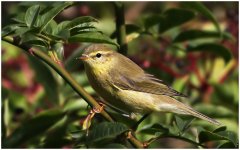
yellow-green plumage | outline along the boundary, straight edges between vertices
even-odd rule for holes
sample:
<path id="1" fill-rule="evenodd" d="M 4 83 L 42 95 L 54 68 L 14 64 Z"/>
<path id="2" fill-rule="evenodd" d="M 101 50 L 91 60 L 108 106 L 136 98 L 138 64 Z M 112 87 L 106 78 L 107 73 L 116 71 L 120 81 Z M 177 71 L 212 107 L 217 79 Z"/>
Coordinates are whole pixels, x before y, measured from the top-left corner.
<path id="1" fill-rule="evenodd" d="M 136 64 L 126 57 L 112 50 L 104 45 L 100 44 L 94 44 L 84 50 L 83 56 L 84 64 L 89 81 L 92 86 L 96 91 L 103 99 L 106 103 L 129 114 L 134 113 L 138 113 L 142 114 L 151 112 L 155 111 L 160 112 L 171 112 L 179 114 L 193 115 L 194 116 L 208 121 L 219 126 L 221 124 L 219 122 L 204 115 L 194 110 L 190 107 L 178 101 L 173 97 L 178 96 L 185 96 L 166 85 L 160 80 L 156 78 L 152 75 L 146 73 Z"/>

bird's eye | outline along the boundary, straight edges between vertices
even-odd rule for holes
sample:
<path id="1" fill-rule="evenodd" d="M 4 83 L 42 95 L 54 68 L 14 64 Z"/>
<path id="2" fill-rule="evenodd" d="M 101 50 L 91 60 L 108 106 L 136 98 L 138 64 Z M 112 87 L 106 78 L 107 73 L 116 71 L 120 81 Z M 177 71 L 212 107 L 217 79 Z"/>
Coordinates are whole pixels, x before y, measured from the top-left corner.
<path id="1" fill-rule="evenodd" d="M 98 58 L 100 58 L 102 55 L 99 53 L 97 53 L 96 56 Z"/>

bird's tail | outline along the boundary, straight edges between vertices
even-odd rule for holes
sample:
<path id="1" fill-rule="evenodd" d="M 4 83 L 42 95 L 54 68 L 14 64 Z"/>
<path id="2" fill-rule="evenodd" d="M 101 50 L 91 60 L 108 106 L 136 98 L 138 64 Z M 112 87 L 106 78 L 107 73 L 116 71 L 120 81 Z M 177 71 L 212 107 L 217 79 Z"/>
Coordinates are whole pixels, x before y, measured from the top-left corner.
<path id="1" fill-rule="evenodd" d="M 219 126 L 222 125 L 221 123 L 201 113 L 182 103 L 178 101 L 171 97 L 162 96 L 158 96 L 158 98 L 161 98 L 161 103 L 158 105 L 157 110 L 161 112 L 171 112 L 179 114 L 190 115 L 194 116 L 201 119 L 205 120 L 211 123 Z"/>
<path id="2" fill-rule="evenodd" d="M 218 121 L 207 116 L 195 110 L 194 110 L 191 108 L 187 106 L 187 110 L 186 110 L 189 115 L 192 115 L 196 117 L 207 121 L 211 123 L 219 126 L 223 124 L 219 122 Z"/>

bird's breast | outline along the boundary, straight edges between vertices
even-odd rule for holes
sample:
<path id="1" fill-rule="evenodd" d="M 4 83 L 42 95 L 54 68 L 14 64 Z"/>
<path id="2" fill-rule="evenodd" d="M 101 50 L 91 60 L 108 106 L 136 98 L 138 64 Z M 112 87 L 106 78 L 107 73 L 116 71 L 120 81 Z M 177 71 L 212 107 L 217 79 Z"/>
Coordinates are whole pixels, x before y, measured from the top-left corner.
<path id="1" fill-rule="evenodd" d="M 109 79 L 108 81 L 109 76 L 107 70 L 101 69 L 103 70 L 91 70 L 87 68 L 86 69 L 87 76 L 88 78 L 90 83 L 93 88 L 100 96 L 104 98 L 107 97 L 111 96 L 113 93 L 113 89 L 109 83 Z"/>

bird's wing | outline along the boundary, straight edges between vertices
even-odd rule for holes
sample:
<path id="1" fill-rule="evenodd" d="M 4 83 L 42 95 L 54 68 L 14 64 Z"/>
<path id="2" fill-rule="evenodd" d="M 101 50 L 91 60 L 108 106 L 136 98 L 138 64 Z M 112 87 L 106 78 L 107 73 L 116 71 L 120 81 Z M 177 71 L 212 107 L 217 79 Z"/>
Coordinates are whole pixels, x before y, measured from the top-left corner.
<path id="1" fill-rule="evenodd" d="M 163 81 L 158 79 L 151 75 L 143 73 L 141 76 L 125 76 L 125 73 L 119 73 L 121 72 L 116 73 L 116 71 L 112 76 L 111 74 L 112 79 L 111 83 L 116 87 L 117 87 L 123 90 L 131 90 L 136 91 L 143 92 L 160 95 L 176 96 L 186 97 L 186 96 L 175 90 L 163 83 Z"/>
<path id="2" fill-rule="evenodd" d="M 121 65 L 116 66 L 117 69 L 112 70 L 110 73 L 111 78 L 112 78 L 110 83 L 114 86 L 123 90 L 131 90 L 136 91 L 143 92 L 160 95 L 177 96 L 179 96 L 186 97 L 186 96 L 176 91 L 170 87 L 163 83 L 163 81 L 156 78 L 153 75 L 145 73 L 141 68 L 129 59 L 120 54 L 118 54 L 121 61 Z"/>

